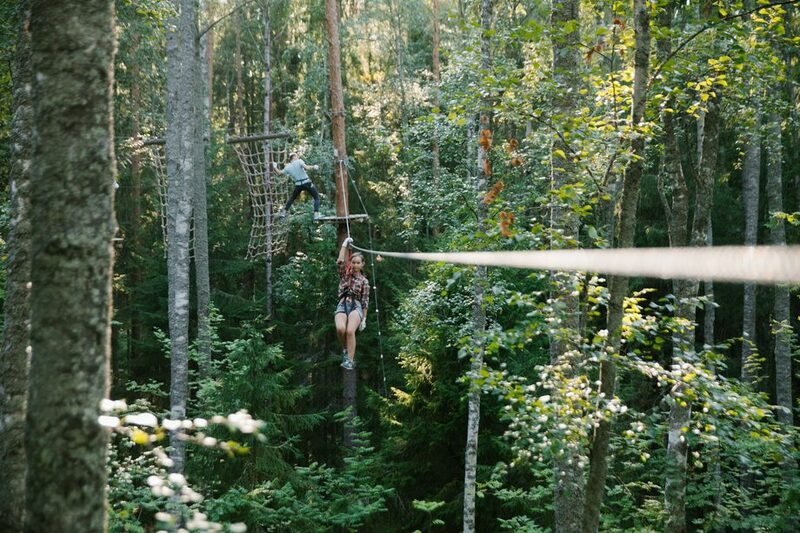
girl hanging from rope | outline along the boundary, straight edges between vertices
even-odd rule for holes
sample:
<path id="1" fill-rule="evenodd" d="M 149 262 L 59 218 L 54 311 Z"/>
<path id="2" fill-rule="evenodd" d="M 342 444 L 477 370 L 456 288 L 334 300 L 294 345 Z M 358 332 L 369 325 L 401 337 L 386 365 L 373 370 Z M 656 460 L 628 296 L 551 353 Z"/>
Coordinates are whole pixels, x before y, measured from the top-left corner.
<path id="1" fill-rule="evenodd" d="M 356 330 L 362 331 L 366 325 L 366 316 L 369 299 L 369 282 L 362 272 L 364 265 L 364 257 L 360 252 L 350 253 L 349 248 L 354 239 L 348 237 L 343 242 L 337 260 L 337 265 L 340 278 L 338 289 L 338 302 L 335 314 L 335 323 L 338 337 L 343 347 L 341 367 L 351 371 L 355 368 Z"/>

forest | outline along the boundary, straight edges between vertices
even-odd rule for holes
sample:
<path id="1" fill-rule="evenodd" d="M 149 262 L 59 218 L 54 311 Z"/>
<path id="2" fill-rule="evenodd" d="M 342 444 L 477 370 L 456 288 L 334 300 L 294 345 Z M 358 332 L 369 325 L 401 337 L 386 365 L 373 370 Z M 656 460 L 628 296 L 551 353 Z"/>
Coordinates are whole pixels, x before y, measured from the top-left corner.
<path id="1" fill-rule="evenodd" d="M 0 532 L 345 532 L 581 532 L 796 531 L 800 514 L 800 133 L 800 0 L 6 0 L 0 4 L 0 287 L 3 339 L 0 360 Z"/>

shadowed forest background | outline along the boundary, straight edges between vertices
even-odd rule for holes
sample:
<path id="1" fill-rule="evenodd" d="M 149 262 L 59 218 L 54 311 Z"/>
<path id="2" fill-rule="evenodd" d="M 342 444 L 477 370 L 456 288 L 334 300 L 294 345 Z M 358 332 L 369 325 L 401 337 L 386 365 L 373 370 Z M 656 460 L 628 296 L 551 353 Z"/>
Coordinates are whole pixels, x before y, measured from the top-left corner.
<path id="1" fill-rule="evenodd" d="M 0 531 L 530 531 L 793 531 L 800 513 L 798 287 L 460 266 L 367 256 L 365 272 L 372 287 L 367 328 L 357 336 L 356 371 L 343 370 L 334 324 L 339 245 L 349 234 L 361 248 L 404 252 L 798 244 L 800 233 L 800 21 L 796 1 L 374 0 L 72 0 L 56 3 L 24 0 L 0 5 L 0 165 L 4 338 L 0 374 Z M 301 195 L 286 218 L 277 216 L 291 187 L 268 163 L 286 164 L 291 151 L 320 169 L 309 171 L 330 222 L 313 221 L 309 195 Z M 344 214 L 369 216 L 343 224 Z"/>

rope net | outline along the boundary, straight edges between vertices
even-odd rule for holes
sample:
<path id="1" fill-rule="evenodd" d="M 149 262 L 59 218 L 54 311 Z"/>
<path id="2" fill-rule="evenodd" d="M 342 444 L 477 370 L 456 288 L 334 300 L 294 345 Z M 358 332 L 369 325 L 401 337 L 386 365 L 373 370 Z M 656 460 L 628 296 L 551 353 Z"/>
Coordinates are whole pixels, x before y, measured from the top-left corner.
<path id="1" fill-rule="evenodd" d="M 167 217 L 168 191 L 168 182 L 165 143 L 156 143 L 145 147 L 147 156 L 156 175 L 156 188 L 158 192 L 159 208 L 162 230 L 162 236 L 165 248 L 164 252 L 166 257 L 168 242 Z M 195 231 L 194 224 L 194 216 L 193 214 L 190 226 L 189 245 L 189 253 L 190 259 L 194 259 L 194 245 L 195 241 L 194 236 Z"/>
<path id="2" fill-rule="evenodd" d="M 273 255 L 284 251 L 287 243 L 288 227 L 287 219 L 278 216 L 278 212 L 287 203 L 291 190 L 290 179 L 271 170 L 272 162 L 285 162 L 288 144 L 285 139 L 271 139 L 269 140 L 248 140 L 232 143 L 247 181 L 252 213 L 252 220 L 247 254 L 246 259 L 253 260 L 263 255 Z"/>
<path id="3" fill-rule="evenodd" d="M 155 144 L 147 147 L 147 156 L 156 175 L 156 187 L 158 194 L 160 215 L 162 230 L 162 236 L 165 247 L 165 254 L 167 246 L 167 191 L 168 187 L 167 183 L 167 172 L 165 144 Z"/>

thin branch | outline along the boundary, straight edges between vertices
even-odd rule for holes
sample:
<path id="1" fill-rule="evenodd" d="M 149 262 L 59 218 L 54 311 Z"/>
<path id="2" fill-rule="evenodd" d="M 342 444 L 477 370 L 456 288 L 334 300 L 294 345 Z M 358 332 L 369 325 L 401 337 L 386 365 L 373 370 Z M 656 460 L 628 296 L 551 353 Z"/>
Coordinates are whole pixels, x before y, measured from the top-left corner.
<path id="1" fill-rule="evenodd" d="M 549 129 L 557 135 L 567 149 L 574 157 L 576 161 L 581 160 L 580 154 L 572 147 L 560 131 L 549 122 L 531 113 L 527 116 Z M 599 187 L 601 184 L 591 170 L 587 165 L 585 169 L 595 185 Z"/>
<path id="2" fill-rule="evenodd" d="M 219 23 L 232 15 L 238 11 L 242 8 L 258 0 L 246 0 L 234 8 L 229 12 L 213 22 L 209 24 L 206 28 L 199 32 L 197 38 L 199 39 L 203 37 L 206 33 L 212 29 Z"/>
<path id="3" fill-rule="evenodd" d="M 785 5 L 790 5 L 800 3 L 800 0 L 785 0 L 778 2 L 759 6 L 743 12 L 727 16 L 715 21 L 707 23 L 683 41 L 665 58 L 654 72 L 647 86 L 647 90 L 649 90 L 663 69 L 665 65 L 693 40 L 701 34 L 710 29 L 722 23 L 745 17 L 755 12 L 773 7 Z"/>

